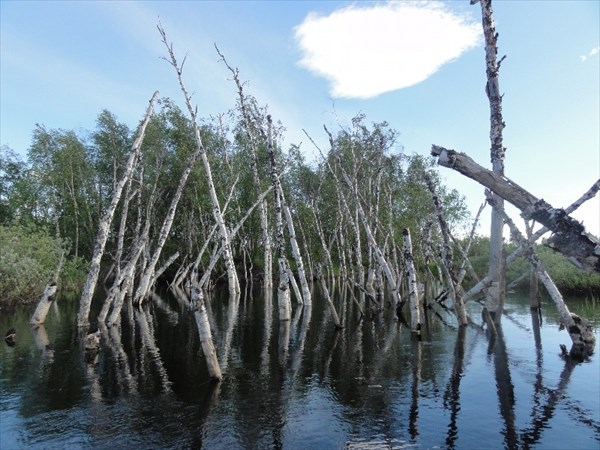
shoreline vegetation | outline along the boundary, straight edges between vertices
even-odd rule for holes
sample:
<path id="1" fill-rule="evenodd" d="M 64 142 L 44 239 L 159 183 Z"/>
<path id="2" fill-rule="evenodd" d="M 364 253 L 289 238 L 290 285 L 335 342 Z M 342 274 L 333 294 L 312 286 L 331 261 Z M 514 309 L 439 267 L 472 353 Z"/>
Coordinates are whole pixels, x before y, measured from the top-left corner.
<path id="1" fill-rule="evenodd" d="M 42 227 L 15 225 L 0 225 L 0 309 L 20 304 L 35 303 L 51 278 L 62 252 L 68 252 L 69 247 L 68 241 L 54 237 Z M 600 275 L 583 271 L 575 267 L 562 255 L 543 245 L 538 244 L 535 249 L 560 291 L 568 296 L 573 295 L 585 297 L 591 301 L 599 301 L 595 293 L 600 292 Z M 58 284 L 60 294 L 80 295 L 85 280 L 88 262 L 79 256 L 70 255 L 66 259 L 60 272 Z M 489 238 L 482 236 L 478 236 L 473 240 L 469 257 L 476 274 L 484 277 L 488 258 Z M 528 264 L 524 257 L 511 265 L 507 272 L 507 287 L 514 280 L 519 281 L 511 287 L 511 291 L 526 292 L 529 288 L 529 276 L 521 276 L 529 271 Z M 514 245 L 508 243 L 504 248 L 508 254 L 514 249 Z M 476 283 L 467 277 L 467 286 Z M 104 267 L 103 277 L 109 267 Z"/>

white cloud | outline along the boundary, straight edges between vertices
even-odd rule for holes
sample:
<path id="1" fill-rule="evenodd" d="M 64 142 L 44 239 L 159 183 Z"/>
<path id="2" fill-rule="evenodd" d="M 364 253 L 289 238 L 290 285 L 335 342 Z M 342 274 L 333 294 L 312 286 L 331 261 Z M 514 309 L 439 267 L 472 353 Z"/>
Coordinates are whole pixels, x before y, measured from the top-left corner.
<path id="1" fill-rule="evenodd" d="M 585 62 L 589 57 L 597 55 L 600 53 L 600 46 L 594 47 L 591 51 L 586 54 L 580 55 L 580 58 L 582 62 Z"/>
<path id="2" fill-rule="evenodd" d="M 481 25 L 449 11 L 441 2 L 406 2 L 402 1 L 364 6 L 354 5 L 337 10 L 325 17 L 311 12 L 295 30 L 295 37 L 303 55 L 300 65 L 330 81 L 333 97 L 368 98 L 387 92 L 411 86 L 425 80 L 436 72 L 443 65 L 455 59 L 478 44 L 481 36 Z"/>

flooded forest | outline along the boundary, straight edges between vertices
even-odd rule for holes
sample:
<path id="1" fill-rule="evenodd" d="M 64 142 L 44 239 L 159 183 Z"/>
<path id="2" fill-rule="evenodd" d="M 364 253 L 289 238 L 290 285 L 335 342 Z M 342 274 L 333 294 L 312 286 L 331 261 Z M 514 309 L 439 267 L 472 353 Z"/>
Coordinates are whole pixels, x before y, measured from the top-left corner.
<path id="1" fill-rule="evenodd" d="M 87 134 L 36 126 L 26 162 L 3 150 L 1 239 L 3 264 L 0 326 L 6 340 L 0 351 L 2 448 L 351 448 L 594 448 L 600 445 L 599 366 L 596 346 L 600 332 L 600 306 L 597 291 L 583 287 L 576 295 L 563 295 L 545 265 L 549 247 L 575 265 L 584 286 L 594 286 L 600 276 L 600 242 L 568 215 L 600 190 L 600 179 L 563 210 L 548 204 L 504 177 L 503 120 L 495 30 L 490 1 L 481 1 L 489 105 L 492 170 L 481 167 L 465 154 L 433 144 L 431 157 L 406 153 L 388 123 L 370 123 L 365 115 L 296 144 L 285 144 L 285 126 L 249 93 L 241 72 L 215 47 L 237 101 L 229 112 L 203 119 L 186 83 L 185 61 L 159 23 L 158 35 L 182 98 L 175 100 L 152 94 L 137 127 L 131 130 L 106 109 L 98 115 L 96 128 Z M 482 184 L 482 204 L 477 214 L 470 214 L 460 193 L 443 183 L 443 170 L 454 170 Z M 480 214 L 492 214 L 490 237 L 476 234 Z M 505 201 L 519 208 L 523 217 L 510 218 L 504 210 Z M 308 148 L 317 158 L 307 162 Z"/>

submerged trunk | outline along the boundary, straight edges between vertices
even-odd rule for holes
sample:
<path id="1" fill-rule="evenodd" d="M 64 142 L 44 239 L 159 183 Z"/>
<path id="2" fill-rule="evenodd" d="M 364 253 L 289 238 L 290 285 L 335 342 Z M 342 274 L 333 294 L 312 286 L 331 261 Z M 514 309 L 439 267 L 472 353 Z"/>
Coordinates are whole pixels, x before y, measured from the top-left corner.
<path id="1" fill-rule="evenodd" d="M 411 315 L 411 331 L 415 334 L 420 334 L 421 326 L 418 286 L 416 272 L 414 264 L 410 231 L 409 229 L 403 229 L 404 251 L 404 258 L 407 270 L 409 298 L 409 303 Z"/>
<path id="2" fill-rule="evenodd" d="M 39 302 L 33 315 L 30 320 L 30 324 L 35 325 L 40 325 L 44 323 L 52 303 L 53 297 L 57 290 L 57 286 L 55 282 L 45 286 L 45 288 Z"/>
<path id="3" fill-rule="evenodd" d="M 497 36 L 492 9 L 491 0 L 480 0 L 481 8 L 483 32 L 485 39 L 485 53 L 487 82 L 485 90 L 489 101 L 490 117 L 490 130 L 489 134 L 491 143 L 490 150 L 493 173 L 499 176 L 504 176 L 504 166 L 505 150 L 503 142 L 503 131 L 505 124 L 502 114 L 502 97 L 499 86 L 499 77 L 500 63 L 497 59 Z M 486 304 L 496 323 L 500 323 L 505 297 L 505 266 L 503 250 L 503 230 L 504 224 L 500 214 L 496 209 L 492 209 L 489 249 L 489 275 L 491 282 L 486 293 L 487 299 Z M 498 198 L 498 204 L 503 207 L 503 201 Z"/>
<path id="4" fill-rule="evenodd" d="M 198 330 L 201 345 L 211 380 L 218 382 L 222 380 L 222 375 L 217 356 L 214 344 L 213 345 L 211 330 L 206 309 L 205 307 L 204 300 L 201 290 L 197 285 L 192 285 L 192 296 L 191 300 L 195 308 L 194 314 Z"/>
<path id="5" fill-rule="evenodd" d="M 81 297 L 78 315 L 78 327 L 84 327 L 89 325 L 89 313 L 93 296 L 97 282 L 100 270 L 100 265 L 116 208 L 120 200 L 123 189 L 125 185 L 129 180 L 132 174 L 135 163 L 139 156 L 146 129 L 153 112 L 153 107 L 158 95 L 158 91 L 156 91 L 150 101 L 145 118 L 139 130 L 133 145 L 121 179 L 116 186 L 113 195 L 110 205 L 104 214 L 100 222 L 96 241 L 88 275 Z"/>
<path id="6" fill-rule="evenodd" d="M 541 281 L 545 287 L 556 306 L 559 312 L 563 326 L 567 329 L 573 344 L 572 352 L 578 355 L 591 353 L 595 346 L 595 337 L 593 328 L 589 321 L 570 312 L 562 296 L 528 241 L 520 232 L 512 220 L 506 214 L 504 210 L 497 205 L 493 205 L 500 211 L 504 220 L 510 228 L 511 232 L 511 237 L 519 244 L 527 249 L 526 254 L 530 262 L 538 273 Z M 493 199 L 488 196 L 488 201 L 493 203 Z"/>

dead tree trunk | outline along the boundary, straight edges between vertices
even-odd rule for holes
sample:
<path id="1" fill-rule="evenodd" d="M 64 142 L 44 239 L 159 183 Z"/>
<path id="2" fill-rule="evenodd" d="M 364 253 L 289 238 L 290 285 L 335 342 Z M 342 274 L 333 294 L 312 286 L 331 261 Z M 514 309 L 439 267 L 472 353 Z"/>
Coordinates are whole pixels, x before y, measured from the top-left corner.
<path id="1" fill-rule="evenodd" d="M 339 330 L 343 328 L 338 314 L 334 304 L 331 298 L 324 279 L 320 265 L 317 268 L 317 279 L 321 285 L 323 296 L 328 304 L 330 308 L 335 328 Z"/>
<path id="2" fill-rule="evenodd" d="M 217 223 L 222 242 L 223 250 L 223 256 L 228 276 L 228 281 L 230 297 L 239 297 L 240 293 L 240 288 L 233 257 L 230 237 L 226 226 L 223 217 L 212 176 L 212 170 L 201 137 L 197 117 L 197 111 L 192 105 L 190 96 L 182 80 L 182 66 L 178 65 L 173 49 L 172 45 L 168 44 L 166 34 L 163 28 L 159 24 L 158 28 L 162 38 L 162 41 L 168 50 L 169 58 L 168 62 L 173 66 L 176 71 L 181 90 L 184 96 L 185 102 L 192 120 L 196 145 L 204 166 L 211 201 L 213 209 L 213 214 Z"/>
<path id="3" fill-rule="evenodd" d="M 563 209 L 556 209 L 542 199 L 538 199 L 513 181 L 498 175 L 482 167 L 465 154 L 433 145 L 431 154 L 438 157 L 438 164 L 452 169 L 480 183 L 521 210 L 523 217 L 528 220 L 535 220 L 550 229 L 555 234 L 546 242 L 549 246 L 569 257 L 570 261 L 582 269 L 600 272 L 600 242 L 597 238 L 586 232 L 582 224 L 569 216 Z"/>
<path id="4" fill-rule="evenodd" d="M 496 204 L 495 206 L 501 212 L 503 219 L 507 224 L 511 231 L 511 236 L 518 244 L 527 248 L 526 254 L 531 264 L 538 272 L 540 280 L 542 281 L 559 312 L 563 326 L 567 329 L 573 344 L 572 352 L 578 355 L 591 353 L 595 345 L 595 337 L 593 328 L 587 319 L 582 318 L 570 312 L 559 291 L 542 264 L 531 245 L 521 233 L 505 211 Z M 494 198 L 486 193 L 489 202 L 494 203 Z"/>
<path id="5" fill-rule="evenodd" d="M 30 320 L 30 324 L 35 325 L 40 325 L 44 323 L 47 315 L 51 306 L 53 297 L 57 290 L 57 286 L 55 282 L 46 285 L 39 302 L 33 315 Z"/>
<path id="6" fill-rule="evenodd" d="M 277 168 L 272 140 L 272 121 L 270 116 L 267 116 L 268 124 L 268 151 L 271 168 L 271 176 L 274 192 L 275 211 L 276 243 L 278 251 L 279 280 L 278 291 L 279 317 L 280 321 L 286 321 L 291 319 L 291 308 L 290 291 L 284 235 L 281 192 L 280 183 Z"/>
<path id="7" fill-rule="evenodd" d="M 580 206 L 588 200 L 592 199 L 600 189 L 600 179 L 593 184 L 591 188 L 578 199 L 564 210 L 566 214 L 570 214 L 576 210 Z M 486 288 L 490 281 L 489 276 L 487 276 L 469 290 L 463 297 L 465 301 L 479 294 L 482 290 Z M 522 247 L 519 247 L 506 258 L 507 267 L 515 260 L 524 253 L 526 249 Z M 532 234 L 531 242 L 535 242 L 544 234 L 550 230 L 544 226 Z"/>
<path id="8" fill-rule="evenodd" d="M 448 226 L 443 214 L 440 202 L 434 186 L 430 178 L 425 171 L 423 173 L 427 186 L 431 194 L 443 239 L 443 248 L 441 253 L 442 261 L 442 268 L 444 271 L 447 279 L 449 294 L 452 299 L 454 306 L 456 315 L 460 326 L 467 326 L 468 320 L 462 296 L 462 289 L 458 283 L 457 276 L 453 268 L 453 257 L 452 248 L 450 244 L 450 234 Z"/>
<path id="9" fill-rule="evenodd" d="M 111 202 L 100 222 L 96 241 L 88 275 L 81 297 L 78 315 L 78 327 L 84 327 L 89 325 L 89 313 L 93 296 L 97 282 L 100 270 L 100 266 L 112 221 L 124 187 L 131 177 L 135 163 L 139 156 L 146 129 L 153 112 L 153 107 L 158 95 L 158 91 L 156 91 L 150 101 L 145 118 L 139 130 L 133 145 L 121 179 L 116 186 L 113 195 Z"/>
<path id="10" fill-rule="evenodd" d="M 217 47 L 217 51 L 227 68 L 231 71 L 238 90 L 238 94 L 244 125 L 249 142 L 252 155 L 251 166 L 254 184 L 257 197 L 261 195 L 261 186 L 258 171 L 258 156 L 256 139 L 252 131 L 250 115 L 247 106 L 242 84 L 239 79 L 238 70 L 231 67 Z M 264 198 L 259 205 L 260 223 L 262 238 L 264 249 L 264 289 L 269 292 L 272 290 L 272 258 L 271 237 L 268 227 L 267 202 Z"/>
<path id="11" fill-rule="evenodd" d="M 499 176 L 504 176 L 504 164 L 505 150 L 503 142 L 503 130 L 505 126 L 502 114 L 502 97 L 499 86 L 499 73 L 501 62 L 497 60 L 497 41 L 498 33 L 496 32 L 492 8 L 492 0 L 481 0 L 482 25 L 485 39 L 486 69 L 487 82 L 485 90 L 489 101 L 490 113 L 490 138 L 491 144 L 490 151 L 493 172 Z M 505 267 L 503 249 L 503 230 L 504 224 L 498 212 L 492 209 L 489 250 L 489 274 L 491 281 L 487 291 L 487 306 L 496 322 L 500 323 L 505 297 Z M 499 205 L 503 205 L 502 199 L 498 199 Z"/>
<path id="12" fill-rule="evenodd" d="M 420 334 L 421 326 L 420 310 L 419 303 L 418 286 L 416 273 L 412 251 L 412 247 L 410 230 L 406 228 L 403 231 L 404 255 L 404 259 L 407 269 L 409 301 L 411 316 L 411 331 L 415 334 Z"/>
<path id="13" fill-rule="evenodd" d="M 199 334 L 200 341 L 202 349 L 206 362 L 210 378 L 216 382 L 220 382 L 222 379 L 222 373 L 219 365 L 215 347 L 213 343 L 210 325 L 208 319 L 203 296 L 200 288 L 194 284 L 192 286 L 192 295 L 191 301 L 195 308 L 194 314 Z"/>

